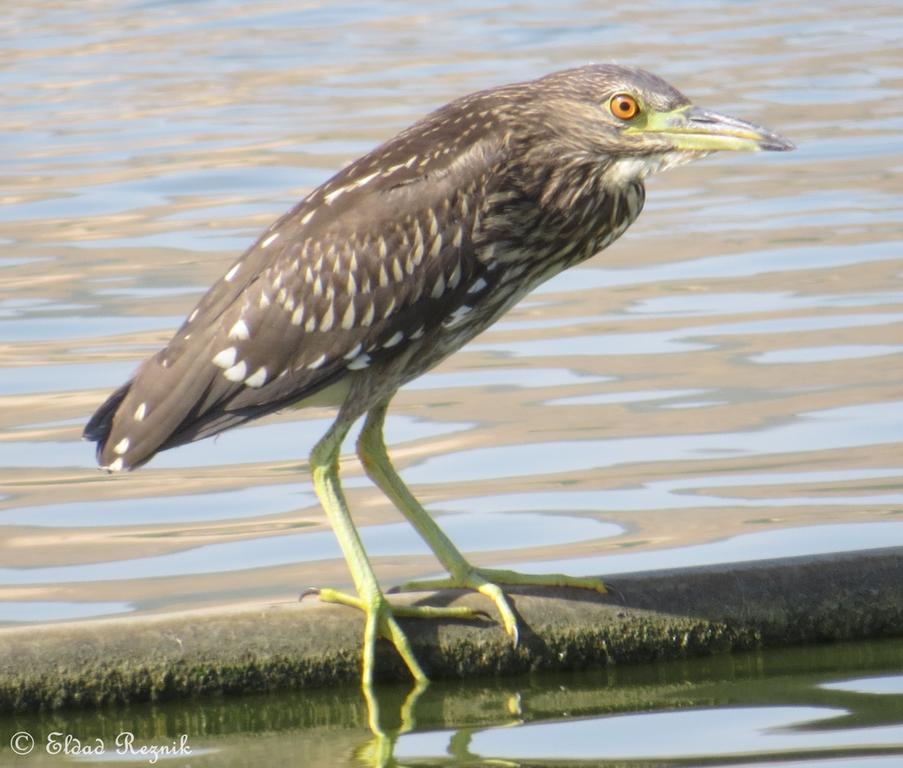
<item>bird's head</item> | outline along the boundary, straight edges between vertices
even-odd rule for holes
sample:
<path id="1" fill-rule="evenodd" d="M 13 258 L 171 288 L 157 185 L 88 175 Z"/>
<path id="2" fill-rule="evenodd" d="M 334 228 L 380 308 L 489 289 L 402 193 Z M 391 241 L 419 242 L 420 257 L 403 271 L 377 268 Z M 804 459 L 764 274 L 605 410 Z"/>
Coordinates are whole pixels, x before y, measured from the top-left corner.
<path id="1" fill-rule="evenodd" d="M 791 150 L 794 145 L 772 131 L 745 121 L 695 106 L 679 91 L 662 79 L 641 69 L 614 65 L 592 65 L 554 73 L 535 82 L 534 118 L 541 112 L 546 129 L 553 138 L 551 151 L 577 151 L 603 161 L 610 181 L 617 184 L 643 178 L 653 172 L 694 160 L 716 151 Z"/>

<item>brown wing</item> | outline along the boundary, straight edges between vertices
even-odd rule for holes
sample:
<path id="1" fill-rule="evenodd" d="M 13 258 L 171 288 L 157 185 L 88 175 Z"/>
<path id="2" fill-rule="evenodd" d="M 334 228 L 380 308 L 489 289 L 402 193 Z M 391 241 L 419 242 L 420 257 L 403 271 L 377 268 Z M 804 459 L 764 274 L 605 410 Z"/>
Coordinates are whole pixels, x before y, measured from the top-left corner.
<path id="1" fill-rule="evenodd" d="M 112 470 L 137 467 L 158 451 L 213 434 L 308 397 L 353 371 L 365 369 L 381 357 L 396 354 L 455 310 L 474 286 L 486 286 L 473 246 L 482 200 L 492 191 L 493 169 L 501 160 L 502 144 L 490 120 L 479 133 L 437 135 L 439 125 L 448 126 L 448 115 L 439 112 L 345 169 L 275 223 L 203 297 L 168 345 L 141 366 L 131 381 L 115 392 L 87 424 L 84 437 L 98 442 L 98 462 Z M 466 101 L 457 107 L 471 109 Z"/>

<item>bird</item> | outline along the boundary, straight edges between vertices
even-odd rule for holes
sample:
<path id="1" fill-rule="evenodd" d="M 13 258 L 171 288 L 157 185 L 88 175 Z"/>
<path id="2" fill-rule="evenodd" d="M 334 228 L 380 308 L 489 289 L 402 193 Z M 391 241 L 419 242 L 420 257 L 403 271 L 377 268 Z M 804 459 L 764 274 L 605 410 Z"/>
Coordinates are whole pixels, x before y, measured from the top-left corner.
<path id="1" fill-rule="evenodd" d="M 476 590 L 494 603 L 504 629 L 517 644 L 518 621 L 505 587 L 543 584 L 606 592 L 601 579 L 554 574 L 532 575 L 472 566 L 422 506 L 394 469 L 382 434 L 387 408 L 398 389 L 432 368 L 477 336 L 541 283 L 599 253 L 624 234 L 643 209 L 647 176 L 719 151 L 793 150 L 790 141 L 763 127 L 698 107 L 665 80 L 640 68 L 611 64 L 589 64 L 465 95 L 436 110 L 339 171 L 274 222 L 201 298 L 165 347 L 141 364 L 129 381 L 113 392 L 88 421 L 82 436 L 96 443 L 97 462 L 108 472 L 136 469 L 164 450 L 210 436 L 288 407 L 333 406 L 337 417 L 309 453 L 309 467 L 315 491 L 340 544 L 354 583 L 355 593 L 319 588 L 319 600 L 351 606 L 364 612 L 361 681 L 365 689 L 373 683 L 378 638 L 390 641 L 418 683 L 428 678 L 397 618 L 471 619 L 486 614 L 461 606 L 394 605 L 380 586 L 351 515 L 339 476 L 340 448 L 353 423 L 364 418 L 355 449 L 367 475 L 426 541 L 447 573 L 447 578 L 404 585 L 409 588 L 455 588 Z"/>

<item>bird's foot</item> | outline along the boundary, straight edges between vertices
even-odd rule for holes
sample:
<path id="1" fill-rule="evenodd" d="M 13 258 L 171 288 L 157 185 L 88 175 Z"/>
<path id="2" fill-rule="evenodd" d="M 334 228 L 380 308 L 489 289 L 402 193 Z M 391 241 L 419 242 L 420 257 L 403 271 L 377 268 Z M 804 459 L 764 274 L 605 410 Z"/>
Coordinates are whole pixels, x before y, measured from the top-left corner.
<path id="1" fill-rule="evenodd" d="M 512 638 L 514 645 L 518 643 L 519 635 L 517 618 L 507 596 L 501 586 L 534 586 L 588 589 L 605 595 L 608 591 L 601 579 L 590 577 L 576 577 L 563 574 L 524 574 L 510 570 L 481 568 L 471 568 L 463 573 L 440 579 L 409 582 L 389 590 L 392 593 L 403 591 L 420 591 L 444 589 L 469 589 L 477 591 L 491 600 L 495 605 L 506 633 Z"/>
<path id="2" fill-rule="evenodd" d="M 314 594 L 323 602 L 340 604 L 359 609 L 365 614 L 365 632 L 363 648 L 362 681 L 365 688 L 372 684 L 375 659 L 376 640 L 381 636 L 391 642 L 417 683 L 425 682 L 428 678 L 417 660 L 407 636 L 396 621 L 397 617 L 408 618 L 470 620 L 487 618 L 486 613 L 463 606 L 436 607 L 429 606 L 394 605 L 380 592 L 368 599 L 329 588 L 311 588 L 302 593 L 301 599 L 308 595 Z"/>

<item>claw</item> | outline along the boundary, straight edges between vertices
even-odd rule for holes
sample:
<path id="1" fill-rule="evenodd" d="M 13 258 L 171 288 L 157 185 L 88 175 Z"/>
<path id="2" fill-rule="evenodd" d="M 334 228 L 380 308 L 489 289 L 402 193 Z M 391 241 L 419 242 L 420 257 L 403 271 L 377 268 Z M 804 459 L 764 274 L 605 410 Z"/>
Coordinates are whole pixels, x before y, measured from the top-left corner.
<path id="1" fill-rule="evenodd" d="M 623 593 L 609 583 L 610 584 L 606 584 L 606 591 L 614 597 L 623 605 L 627 605 L 626 599 Z"/>
<path id="2" fill-rule="evenodd" d="M 319 588 L 313 587 L 309 587 L 302 591 L 299 596 L 297 601 L 302 602 L 306 597 L 314 595 L 319 596 L 321 591 Z"/>

